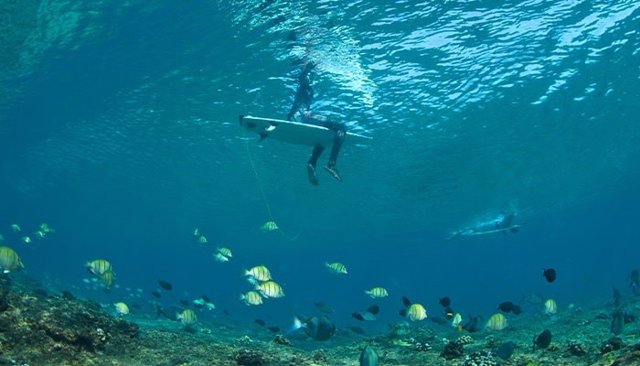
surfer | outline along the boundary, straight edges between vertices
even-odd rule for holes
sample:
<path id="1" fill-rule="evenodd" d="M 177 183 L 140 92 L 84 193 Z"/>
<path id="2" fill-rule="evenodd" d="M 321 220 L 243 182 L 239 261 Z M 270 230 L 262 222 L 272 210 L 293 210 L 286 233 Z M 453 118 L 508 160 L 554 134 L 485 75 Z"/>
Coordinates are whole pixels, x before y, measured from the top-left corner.
<path id="1" fill-rule="evenodd" d="M 291 110 L 287 116 L 287 120 L 291 121 L 296 116 L 302 123 L 322 126 L 336 132 L 333 142 L 331 151 L 328 162 L 325 168 L 337 181 L 343 181 L 336 167 L 336 163 L 338 155 L 346 134 L 346 126 L 342 123 L 330 120 L 327 117 L 311 113 L 311 105 L 314 93 L 309 76 L 310 72 L 315 68 L 315 64 L 311 61 L 305 63 L 301 72 L 298 78 L 299 83 Z M 324 145 L 315 145 L 307 166 L 308 178 L 311 184 L 318 186 L 319 182 L 315 172 L 317 161 L 325 149 Z"/>
<path id="2" fill-rule="evenodd" d="M 514 234 L 518 232 L 522 224 L 514 224 L 514 220 L 516 216 L 516 211 L 511 211 L 509 212 L 504 212 L 499 214 L 491 220 L 480 222 L 475 225 L 452 232 L 451 234 L 447 239 L 449 240 L 459 236 L 472 236 L 500 233 L 506 234 L 508 231 Z"/>

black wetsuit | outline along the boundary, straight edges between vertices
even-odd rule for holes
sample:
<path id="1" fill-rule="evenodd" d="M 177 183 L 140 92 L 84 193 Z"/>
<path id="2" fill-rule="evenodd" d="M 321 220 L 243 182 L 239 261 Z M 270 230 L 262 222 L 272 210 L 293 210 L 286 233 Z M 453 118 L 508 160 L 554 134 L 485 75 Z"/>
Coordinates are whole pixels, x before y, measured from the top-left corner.
<path id="1" fill-rule="evenodd" d="M 334 169 L 336 164 L 337 158 L 346 133 L 346 126 L 342 123 L 331 120 L 323 116 L 317 115 L 310 112 L 314 92 L 309 79 L 309 73 L 315 66 L 312 62 L 308 62 L 303 68 L 298 78 L 299 84 L 292 107 L 287 116 L 287 120 L 290 120 L 298 113 L 302 122 L 309 124 L 322 126 L 330 129 L 336 131 L 327 167 L 329 169 Z M 318 159 L 326 147 L 321 145 L 316 145 L 313 150 L 309 162 L 310 166 L 315 169 Z"/>

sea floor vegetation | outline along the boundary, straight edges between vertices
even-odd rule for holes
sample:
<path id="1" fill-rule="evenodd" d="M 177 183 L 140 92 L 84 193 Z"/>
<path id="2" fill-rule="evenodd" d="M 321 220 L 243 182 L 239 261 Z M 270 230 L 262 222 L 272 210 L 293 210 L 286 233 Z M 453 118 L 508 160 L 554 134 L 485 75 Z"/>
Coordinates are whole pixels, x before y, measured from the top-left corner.
<path id="1" fill-rule="evenodd" d="M 189 332 L 177 321 L 130 316 L 124 319 L 114 315 L 96 302 L 79 298 L 68 292 L 51 292 L 35 283 L 13 281 L 8 275 L 0 279 L 0 365 L 198 365 L 290 366 L 359 365 L 358 356 L 365 345 L 371 345 L 379 355 L 381 365 L 529 366 L 586 365 L 610 366 L 640 365 L 640 343 L 637 337 L 640 329 L 634 321 L 626 325 L 623 333 L 616 337 L 609 332 L 610 312 L 605 306 L 588 309 L 574 308 L 552 318 L 542 315 L 523 315 L 518 324 L 498 332 L 482 331 L 470 333 L 444 328 L 427 320 L 417 325 L 401 321 L 390 326 L 388 333 L 370 334 L 338 329 L 334 339 L 328 342 L 315 342 L 297 335 L 292 338 L 264 330 L 264 334 L 224 324 L 198 324 Z M 544 328 L 553 329 L 553 338 L 547 349 L 533 348 L 533 338 Z M 632 314 L 640 310 L 640 302 L 627 303 L 627 311 Z"/>

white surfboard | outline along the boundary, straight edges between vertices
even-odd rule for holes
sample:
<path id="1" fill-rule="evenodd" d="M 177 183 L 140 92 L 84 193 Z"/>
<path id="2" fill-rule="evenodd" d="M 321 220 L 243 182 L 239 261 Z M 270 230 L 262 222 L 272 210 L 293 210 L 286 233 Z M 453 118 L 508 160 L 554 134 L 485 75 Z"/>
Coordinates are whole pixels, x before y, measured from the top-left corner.
<path id="1" fill-rule="evenodd" d="M 263 138 L 268 138 L 294 144 L 316 146 L 331 146 L 336 132 L 325 127 L 297 122 L 292 121 L 239 115 L 239 123 L 248 130 L 257 134 Z M 370 137 L 350 132 L 346 132 L 345 142 L 365 142 L 373 139 Z"/>
<path id="2" fill-rule="evenodd" d="M 486 230 L 482 230 L 478 231 L 471 229 L 466 229 L 457 231 L 452 233 L 451 235 L 447 237 L 447 241 L 457 237 L 464 236 L 476 236 L 492 234 L 498 233 L 502 233 L 506 234 L 510 232 L 516 234 L 523 225 L 514 224 L 508 227 L 496 229 Z"/>

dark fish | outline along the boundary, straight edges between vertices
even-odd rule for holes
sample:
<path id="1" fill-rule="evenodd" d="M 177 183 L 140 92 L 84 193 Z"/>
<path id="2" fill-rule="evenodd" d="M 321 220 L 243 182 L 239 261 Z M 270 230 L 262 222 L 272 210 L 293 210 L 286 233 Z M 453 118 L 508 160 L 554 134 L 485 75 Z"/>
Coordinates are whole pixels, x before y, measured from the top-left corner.
<path id="1" fill-rule="evenodd" d="M 314 304 L 317 309 L 324 313 L 334 313 L 335 311 L 334 309 L 325 303 L 323 302 L 315 302 Z"/>
<path id="2" fill-rule="evenodd" d="M 520 306 L 516 305 L 509 301 L 499 304 L 498 308 L 503 312 L 508 313 L 512 313 L 516 315 L 519 315 L 522 311 Z"/>
<path id="3" fill-rule="evenodd" d="M 405 317 L 407 312 L 407 308 L 413 303 L 406 297 L 402 297 L 402 300 L 404 308 L 399 311 L 399 315 L 403 317 Z"/>
<path id="4" fill-rule="evenodd" d="M 512 302 L 506 301 L 508 302 L 503 302 L 499 304 L 498 308 L 503 312 L 505 312 L 507 313 L 511 311 L 514 305 Z"/>
<path id="5" fill-rule="evenodd" d="M 439 302 L 443 307 L 448 308 L 450 306 L 451 302 L 449 297 L 444 297 L 440 298 Z"/>
<path id="6" fill-rule="evenodd" d="M 444 310 L 444 315 L 445 315 L 447 319 L 451 319 L 455 316 L 455 312 L 450 307 L 446 307 Z"/>
<path id="7" fill-rule="evenodd" d="M 203 295 L 201 298 L 207 303 L 211 303 L 211 299 L 206 295 Z"/>
<path id="8" fill-rule="evenodd" d="M 546 328 L 543 332 L 538 335 L 534 337 L 534 349 L 535 351 L 535 346 L 545 349 L 549 346 L 551 342 L 552 336 L 551 332 L 547 329 Z"/>
<path id="9" fill-rule="evenodd" d="M 404 306 L 407 307 L 408 307 L 413 303 L 406 297 L 402 297 L 402 301 Z"/>
<path id="10" fill-rule="evenodd" d="M 153 290 L 151 293 L 154 297 L 159 298 L 161 297 L 161 294 L 159 290 Z"/>
<path id="11" fill-rule="evenodd" d="M 139 304 L 135 303 L 134 302 L 131 306 L 133 309 L 140 310 L 141 308 L 141 306 Z"/>
<path id="12" fill-rule="evenodd" d="M 172 290 L 173 287 L 172 284 L 166 281 L 159 279 L 157 281 L 161 288 L 168 291 Z"/>
<path id="13" fill-rule="evenodd" d="M 230 312 L 228 310 L 224 309 L 223 310 L 223 314 L 226 316 L 230 316 Z"/>
<path id="14" fill-rule="evenodd" d="M 471 333 L 474 333 L 481 329 L 481 318 L 476 316 L 469 316 L 468 319 L 462 326 L 463 329 Z"/>
<path id="15" fill-rule="evenodd" d="M 190 305 L 189 301 L 183 299 L 183 300 L 178 301 L 182 304 L 182 305 L 186 307 Z"/>
<path id="16" fill-rule="evenodd" d="M 74 300 L 75 298 L 75 296 L 70 292 L 65 290 L 61 292 L 62 297 L 67 300 Z"/>
<path id="17" fill-rule="evenodd" d="M 361 353 L 359 358 L 359 362 L 360 366 L 378 366 L 379 364 L 379 358 L 375 350 L 370 346 L 366 346 Z"/>
<path id="18" fill-rule="evenodd" d="M 273 333 L 277 333 L 280 332 L 280 328 L 276 326 L 270 326 L 265 329 L 267 329 Z"/>
<path id="19" fill-rule="evenodd" d="M 552 268 L 546 268 L 548 269 L 543 269 L 543 275 L 548 282 L 551 283 L 555 281 L 556 279 L 556 270 Z"/>
<path id="20" fill-rule="evenodd" d="M 371 305 L 367 310 L 367 312 L 372 313 L 370 314 L 377 315 L 379 313 L 380 309 L 378 305 Z"/>
<path id="21" fill-rule="evenodd" d="M 630 273 L 629 277 L 630 281 L 629 287 L 630 286 L 634 295 L 636 296 L 640 295 L 640 271 L 636 270 L 634 270 Z"/>
<path id="22" fill-rule="evenodd" d="M 622 304 L 622 296 L 620 292 L 615 288 L 613 288 L 613 303 L 614 307 L 620 307 Z"/>
<path id="23" fill-rule="evenodd" d="M 506 342 L 499 346 L 494 352 L 497 356 L 506 361 L 507 360 L 511 357 L 517 345 L 513 342 Z"/>
<path id="24" fill-rule="evenodd" d="M 294 329 L 304 328 L 305 333 L 310 337 L 316 340 L 320 341 L 324 341 L 330 339 L 334 334 L 336 329 L 334 324 L 328 317 L 323 315 L 319 317 L 312 317 L 302 321 L 296 318 L 294 325 Z"/>
<path id="25" fill-rule="evenodd" d="M 360 327 L 356 326 L 351 326 L 346 329 L 348 329 L 357 334 L 361 335 L 365 335 L 366 333 L 364 329 Z"/>
<path id="26" fill-rule="evenodd" d="M 615 334 L 613 335 L 618 335 L 622 332 L 624 324 L 624 312 L 620 309 L 618 309 L 613 312 L 612 316 L 612 320 L 610 328 L 611 333 Z"/>
<path id="27" fill-rule="evenodd" d="M 374 321 L 378 318 L 375 316 L 379 313 L 380 309 L 381 308 L 377 305 L 370 305 L 372 306 L 368 307 L 366 311 L 358 312 L 354 312 L 352 313 L 352 317 L 358 320 L 363 321 Z"/>
<path id="28" fill-rule="evenodd" d="M 263 320 L 258 318 L 259 319 L 255 319 L 254 322 L 255 323 L 261 326 L 265 326 L 266 324 L 267 323 Z"/>
<path id="29" fill-rule="evenodd" d="M 521 307 L 517 305 L 514 305 L 512 309 L 512 313 L 515 315 L 518 315 L 522 313 Z"/>
<path id="30" fill-rule="evenodd" d="M 363 311 L 365 312 L 354 312 L 352 313 L 352 317 L 358 320 L 363 321 L 374 321 L 377 319 L 375 315 L 367 311 Z"/>

